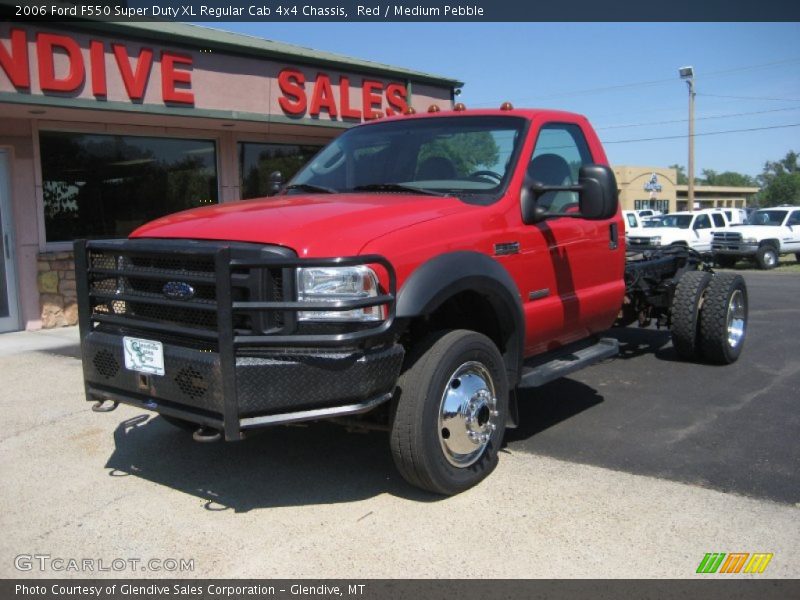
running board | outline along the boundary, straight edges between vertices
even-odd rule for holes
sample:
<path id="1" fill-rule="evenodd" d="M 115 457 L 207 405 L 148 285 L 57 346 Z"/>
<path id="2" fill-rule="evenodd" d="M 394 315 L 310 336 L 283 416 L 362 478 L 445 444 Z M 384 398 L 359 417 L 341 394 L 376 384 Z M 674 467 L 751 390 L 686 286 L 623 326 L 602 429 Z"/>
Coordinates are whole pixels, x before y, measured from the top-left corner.
<path id="1" fill-rule="evenodd" d="M 571 352 L 567 349 L 544 359 L 534 360 L 524 366 L 519 386 L 526 388 L 541 386 L 554 380 L 563 377 L 600 361 L 617 355 L 619 351 L 619 343 L 617 339 L 611 338 L 601 338 L 594 344 L 577 349 Z"/>

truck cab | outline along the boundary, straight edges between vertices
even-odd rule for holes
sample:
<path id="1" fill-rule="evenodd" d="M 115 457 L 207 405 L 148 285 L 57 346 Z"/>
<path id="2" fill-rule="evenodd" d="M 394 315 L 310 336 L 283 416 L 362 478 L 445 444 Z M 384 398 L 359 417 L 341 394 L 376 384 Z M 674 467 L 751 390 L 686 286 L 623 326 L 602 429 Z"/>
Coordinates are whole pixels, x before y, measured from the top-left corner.
<path id="1" fill-rule="evenodd" d="M 800 261 L 800 209 L 791 205 L 758 210 L 751 214 L 750 221 L 746 224 L 737 226 L 729 231 L 715 233 L 712 246 L 714 258 L 721 266 L 731 267 L 740 259 L 752 260 L 762 269 L 771 269 L 778 266 L 780 256 L 793 253 Z"/>
<path id="2" fill-rule="evenodd" d="M 151 410 L 201 441 L 243 439 L 253 430 L 267 426 L 322 419 L 388 430 L 394 463 L 409 483 L 439 494 L 454 494 L 481 481 L 496 466 L 505 428 L 517 424 L 514 388 L 543 383 L 617 353 L 617 341 L 601 337 L 623 312 L 669 324 L 673 295 L 685 306 L 713 280 L 707 271 L 690 286 L 675 287 L 684 272 L 699 268 L 695 257 L 677 254 L 628 266 L 615 178 L 595 132 L 584 116 L 558 111 L 503 108 L 499 110 L 453 111 L 391 117 L 350 128 L 314 157 L 276 196 L 196 209 L 164 217 L 140 227 L 128 239 L 75 242 L 82 355 L 86 395 L 97 412 L 113 410 L 120 402 Z M 740 281 L 725 281 L 708 293 L 737 318 L 708 325 L 715 334 L 704 354 L 714 360 L 732 363 L 741 351 L 747 302 Z M 687 357 L 699 351 L 698 327 L 689 325 L 678 336 Z M 716 330 L 730 326 L 739 327 L 734 343 Z M 699 310 L 685 310 L 686 319 L 698 319 Z"/>
<path id="3" fill-rule="evenodd" d="M 723 212 L 703 210 L 691 212 L 675 212 L 660 218 L 657 226 L 647 229 L 640 234 L 629 236 L 628 242 L 631 249 L 636 250 L 675 245 L 681 245 L 702 253 L 709 253 L 711 249 L 714 232 L 726 229 L 730 226 L 726 216 Z"/>

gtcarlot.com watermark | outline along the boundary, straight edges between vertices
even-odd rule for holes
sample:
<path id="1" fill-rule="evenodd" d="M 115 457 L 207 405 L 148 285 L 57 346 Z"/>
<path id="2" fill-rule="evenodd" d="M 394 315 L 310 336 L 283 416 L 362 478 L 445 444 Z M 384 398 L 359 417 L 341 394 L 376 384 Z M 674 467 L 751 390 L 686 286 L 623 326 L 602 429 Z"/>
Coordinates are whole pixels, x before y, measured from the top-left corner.
<path id="1" fill-rule="evenodd" d="M 65 572 L 85 573 L 98 572 L 193 572 L 195 568 L 194 559 L 174 558 L 114 558 L 108 559 L 96 558 L 55 557 L 48 554 L 20 554 L 15 557 L 14 566 L 18 571 L 27 572 L 33 571 L 58 573 Z"/>

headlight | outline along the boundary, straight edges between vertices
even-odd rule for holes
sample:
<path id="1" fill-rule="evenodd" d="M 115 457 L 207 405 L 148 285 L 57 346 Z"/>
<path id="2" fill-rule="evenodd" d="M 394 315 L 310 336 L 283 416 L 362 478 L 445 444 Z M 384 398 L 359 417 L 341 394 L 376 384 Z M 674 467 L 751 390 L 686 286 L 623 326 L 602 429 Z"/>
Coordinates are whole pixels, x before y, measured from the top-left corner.
<path id="1" fill-rule="evenodd" d="M 299 302 L 328 303 L 342 302 L 378 296 L 378 280 L 374 271 L 367 266 L 355 266 L 353 267 L 317 267 L 301 268 L 297 270 L 297 282 L 298 298 Z M 303 321 L 380 321 L 385 318 L 383 305 L 350 310 L 304 311 L 298 312 L 298 320 Z"/>
<path id="2" fill-rule="evenodd" d="M 656 246 L 661 244 L 661 236 L 655 236 L 650 238 L 650 244 L 652 245 L 656 245 Z"/>
<path id="3" fill-rule="evenodd" d="M 748 237 L 750 238 L 744 238 L 743 237 L 742 242 L 746 244 L 756 244 L 758 243 L 758 239 L 753 237 Z"/>

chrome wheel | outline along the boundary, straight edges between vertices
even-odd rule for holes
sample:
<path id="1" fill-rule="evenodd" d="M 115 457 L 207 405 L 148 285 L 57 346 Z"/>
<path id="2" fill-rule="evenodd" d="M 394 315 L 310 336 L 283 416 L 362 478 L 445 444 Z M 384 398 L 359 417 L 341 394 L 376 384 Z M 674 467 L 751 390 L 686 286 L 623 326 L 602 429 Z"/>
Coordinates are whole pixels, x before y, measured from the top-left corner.
<path id="1" fill-rule="evenodd" d="M 773 251 L 769 251 L 764 254 L 764 261 L 767 266 L 770 267 L 776 266 L 778 262 L 777 255 Z"/>
<path id="2" fill-rule="evenodd" d="M 726 320 L 728 345 L 729 344 L 731 348 L 735 348 L 739 345 L 745 334 L 745 304 L 743 292 L 737 289 L 731 296 L 728 306 Z"/>
<path id="3" fill-rule="evenodd" d="M 483 453 L 497 427 L 496 420 L 498 416 L 496 390 L 488 369 L 481 362 L 470 361 L 459 366 L 449 378 L 440 403 L 438 426 L 440 445 L 447 460 L 451 465 L 461 468 L 467 467 L 475 463 Z"/>

